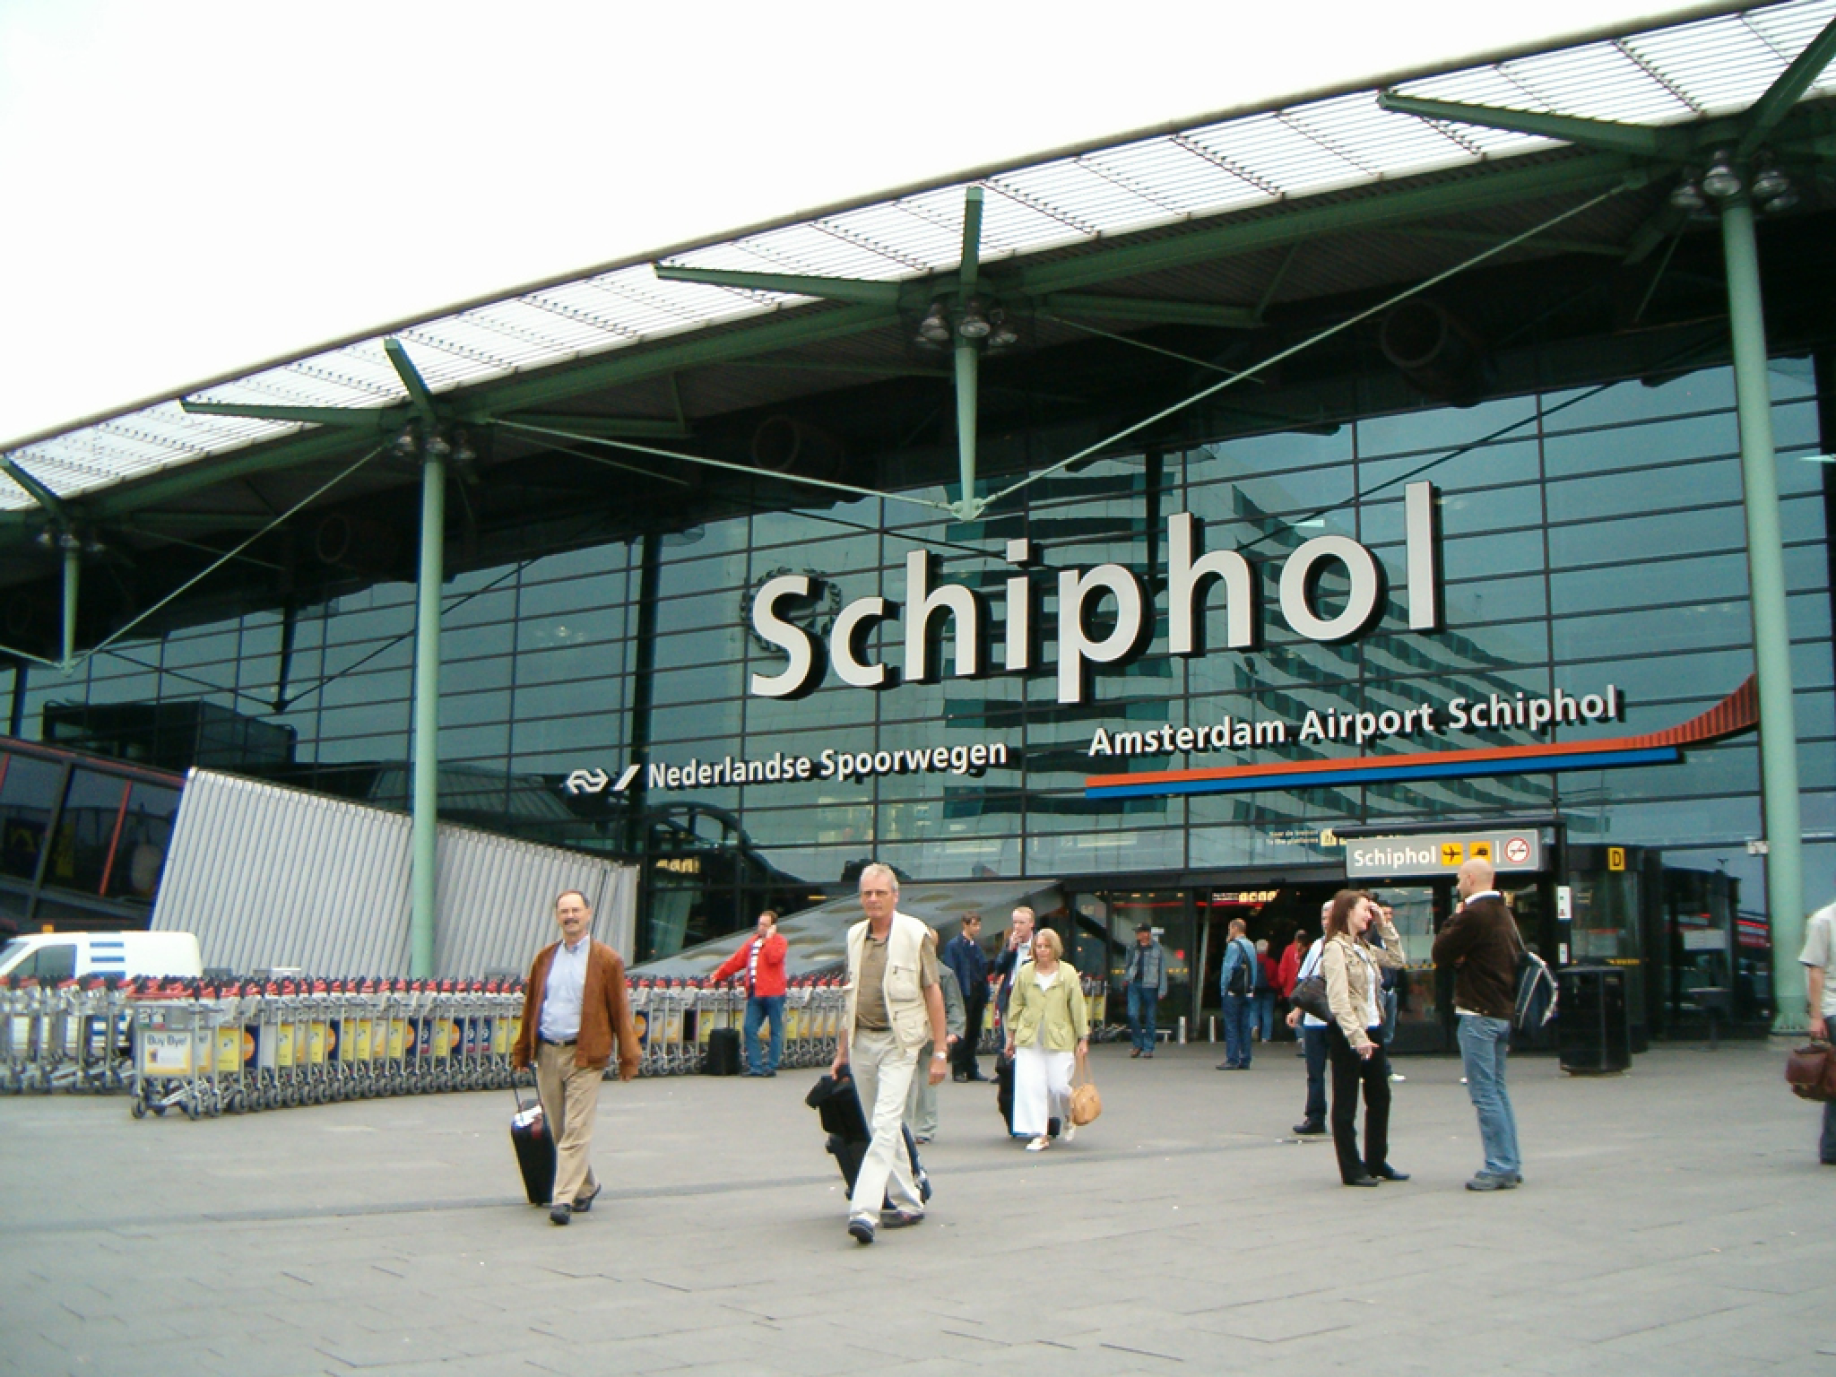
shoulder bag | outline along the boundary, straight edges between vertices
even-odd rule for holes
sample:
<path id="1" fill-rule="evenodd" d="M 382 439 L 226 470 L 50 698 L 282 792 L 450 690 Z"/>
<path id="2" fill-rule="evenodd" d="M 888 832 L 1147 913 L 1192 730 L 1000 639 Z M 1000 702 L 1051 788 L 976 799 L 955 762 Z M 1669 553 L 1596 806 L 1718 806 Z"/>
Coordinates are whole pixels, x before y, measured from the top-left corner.
<path id="1" fill-rule="evenodd" d="M 1291 1004 L 1306 1014 L 1327 1023 L 1335 1021 L 1328 998 L 1326 983 L 1323 975 L 1315 974 L 1297 982 L 1290 997 Z"/>

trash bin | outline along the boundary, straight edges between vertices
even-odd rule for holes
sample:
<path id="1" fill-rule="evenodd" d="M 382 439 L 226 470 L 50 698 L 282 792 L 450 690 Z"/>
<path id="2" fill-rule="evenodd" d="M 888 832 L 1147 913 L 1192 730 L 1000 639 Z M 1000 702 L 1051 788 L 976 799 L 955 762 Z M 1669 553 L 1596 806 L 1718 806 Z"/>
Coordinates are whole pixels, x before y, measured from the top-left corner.
<path id="1" fill-rule="evenodd" d="M 1560 993 L 1557 1021 L 1557 1040 L 1561 1069 L 1572 1074 L 1604 1074 L 1624 1072 L 1630 1068 L 1631 1042 L 1625 971 L 1609 966 L 1586 965 L 1565 967 L 1558 974 Z"/>

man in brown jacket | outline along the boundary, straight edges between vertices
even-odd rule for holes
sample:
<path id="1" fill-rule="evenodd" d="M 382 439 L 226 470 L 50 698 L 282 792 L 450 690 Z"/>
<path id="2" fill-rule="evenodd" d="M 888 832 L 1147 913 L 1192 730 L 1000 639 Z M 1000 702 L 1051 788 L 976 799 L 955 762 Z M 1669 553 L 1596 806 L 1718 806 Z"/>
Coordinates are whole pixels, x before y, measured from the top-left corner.
<path id="1" fill-rule="evenodd" d="M 599 1091 L 616 1042 L 619 1079 L 628 1081 L 638 1073 L 640 1052 L 628 1000 L 624 965 L 617 951 L 588 937 L 592 913 L 583 894 L 569 890 L 556 898 L 556 917 L 562 939 L 537 953 L 528 976 L 521 1028 L 512 1052 L 512 1065 L 519 1069 L 534 1064 L 543 1114 L 558 1153 L 549 1215 L 553 1224 L 566 1226 L 574 1213 L 587 1213 L 601 1188 L 590 1164 L 589 1151 Z"/>
<path id="2" fill-rule="evenodd" d="M 1522 945 L 1514 919 L 1494 885 L 1493 867 L 1484 859 L 1472 859 L 1459 868 L 1456 885 L 1463 904 L 1437 935 L 1431 952 L 1436 965 L 1455 967 L 1454 1001 L 1458 1020 L 1458 1037 L 1470 1098 L 1476 1110 L 1484 1151 L 1484 1166 L 1467 1184 L 1467 1190 L 1489 1192 L 1516 1188 L 1522 1180 L 1516 1123 L 1506 1083 L 1506 1066 L 1515 1000 L 1516 961 Z"/>

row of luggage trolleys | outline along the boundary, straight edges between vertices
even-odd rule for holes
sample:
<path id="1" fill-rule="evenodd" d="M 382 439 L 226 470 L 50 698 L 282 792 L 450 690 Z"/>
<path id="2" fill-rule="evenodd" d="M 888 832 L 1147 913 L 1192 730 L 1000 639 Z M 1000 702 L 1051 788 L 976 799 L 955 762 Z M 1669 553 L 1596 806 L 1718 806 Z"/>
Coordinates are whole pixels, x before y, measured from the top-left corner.
<path id="1" fill-rule="evenodd" d="M 0 1091 L 128 1091 L 136 1118 L 176 1109 L 192 1118 L 378 1096 L 509 1087 L 512 1081 L 511 1051 L 520 1030 L 523 996 L 520 981 L 302 980 L 214 983 L 94 980 L 46 986 L 0 981 Z M 742 1029 L 747 995 L 736 985 L 640 980 L 628 991 L 641 1048 L 641 1075 L 692 1074 L 707 1066 L 709 1039 L 717 1029 Z M 833 1060 L 845 1007 L 845 990 L 837 977 L 793 981 L 785 996 L 782 1067 L 820 1067 Z M 991 1013 L 977 1044 L 988 1050 L 996 1040 Z"/>
<path id="2" fill-rule="evenodd" d="M 43 985 L 31 980 L 12 982 L 0 977 L 0 1090 L 13 1095 L 28 1092 L 121 1092 L 134 1080 L 123 993 L 114 983 L 100 978 Z"/>
<path id="3" fill-rule="evenodd" d="M 510 1053 L 520 1025 L 522 993 L 498 982 L 412 981 L 291 982 L 139 992 L 129 1001 L 135 1074 L 133 1112 L 137 1118 L 177 1108 L 192 1117 L 382 1096 L 508 1087 L 512 1080 Z"/>
<path id="4" fill-rule="evenodd" d="M 718 1029 L 742 1030 L 748 997 L 740 985 L 639 979 L 629 993 L 642 1053 L 641 1075 L 697 1074 L 707 1065 L 710 1036 Z M 784 998 L 782 1068 L 827 1066 L 835 1056 L 846 997 L 839 978 L 815 978 L 790 982 Z M 761 1039 L 768 1033 L 768 1026 L 760 1026 Z"/>

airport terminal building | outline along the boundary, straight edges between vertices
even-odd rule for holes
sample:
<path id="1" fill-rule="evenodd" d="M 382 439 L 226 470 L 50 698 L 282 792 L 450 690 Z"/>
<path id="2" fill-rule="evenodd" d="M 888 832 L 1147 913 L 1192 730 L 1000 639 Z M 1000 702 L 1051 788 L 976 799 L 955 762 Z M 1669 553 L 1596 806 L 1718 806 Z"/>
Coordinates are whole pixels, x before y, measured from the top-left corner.
<path id="1" fill-rule="evenodd" d="M 1338 90 L 971 174 L 478 302 L 9 448 L 0 539 L 11 736 L 173 771 L 206 764 L 639 861 L 639 959 L 657 958 L 847 892 L 868 859 L 985 907 L 991 932 L 1024 894 L 1076 942 L 1086 972 L 1110 971 L 1143 918 L 1177 956 L 1172 1013 L 1205 1016 L 1229 918 L 1278 947 L 1348 881 L 1383 892 L 1422 968 L 1460 858 L 1491 855 L 1529 936 L 1550 960 L 1623 966 L 1640 1036 L 1693 1031 L 1712 991 L 1750 1029 L 1779 1015 L 1803 920 L 1836 875 L 1836 702 L 1830 529 L 1836 501 L 1836 2 L 1698 8 L 1664 28 Z M 9 882 L 38 884 L 112 820 L 69 803 L 64 826 L 0 774 Z M 1417 1041 L 1432 1044 L 1445 1000 L 1423 968 L 1406 1003 Z"/>

